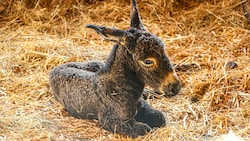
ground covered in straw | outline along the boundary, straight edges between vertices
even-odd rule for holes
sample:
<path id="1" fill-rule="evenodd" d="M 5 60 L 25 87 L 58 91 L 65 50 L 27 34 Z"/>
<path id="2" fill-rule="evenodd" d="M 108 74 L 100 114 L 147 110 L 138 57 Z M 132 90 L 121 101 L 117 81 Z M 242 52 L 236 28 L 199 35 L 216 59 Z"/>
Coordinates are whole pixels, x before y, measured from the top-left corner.
<path id="1" fill-rule="evenodd" d="M 90 139 L 103 140 L 131 140 L 125 136 L 114 134 L 101 129 L 97 121 L 81 120 L 68 116 L 54 99 L 49 90 L 48 79 L 48 73 L 54 67 L 60 64 L 71 61 L 104 60 L 108 55 L 112 47 L 112 43 L 105 41 L 94 32 L 83 27 L 88 23 L 92 23 L 125 29 L 129 27 L 130 2 L 123 0 L 86 0 L 79 1 L 67 0 L 63 1 L 33 0 L 2 0 L 0 4 L 0 124 L 0 140 L 86 140 Z M 242 13 L 241 0 L 218 0 L 198 1 L 176 0 L 172 2 L 168 0 L 138 0 L 142 18 L 146 28 L 161 38 L 167 46 L 166 50 L 172 62 L 177 65 L 176 70 L 182 81 L 183 87 L 179 95 L 171 98 L 159 96 L 148 100 L 154 107 L 164 112 L 167 120 L 166 126 L 139 138 L 146 140 L 214 140 L 231 131 L 236 135 L 246 140 L 250 140 L 250 27 Z"/>

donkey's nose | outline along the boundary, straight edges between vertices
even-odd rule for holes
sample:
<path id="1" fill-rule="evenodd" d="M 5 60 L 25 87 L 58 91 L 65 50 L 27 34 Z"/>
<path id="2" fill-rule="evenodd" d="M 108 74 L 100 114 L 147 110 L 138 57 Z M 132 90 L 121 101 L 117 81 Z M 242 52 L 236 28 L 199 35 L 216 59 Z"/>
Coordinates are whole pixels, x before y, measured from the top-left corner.
<path id="1" fill-rule="evenodd" d="M 181 88 L 181 82 L 179 78 L 175 72 L 176 71 L 171 71 L 173 72 L 168 73 L 165 77 L 163 81 L 160 90 L 159 88 L 160 92 L 160 93 L 164 94 L 166 96 L 173 96 L 178 94 Z"/>
<path id="2" fill-rule="evenodd" d="M 179 81 L 177 82 L 172 84 L 168 84 L 170 85 L 164 87 L 163 90 L 165 95 L 168 96 L 174 96 L 178 94 L 181 88 L 181 82 Z"/>

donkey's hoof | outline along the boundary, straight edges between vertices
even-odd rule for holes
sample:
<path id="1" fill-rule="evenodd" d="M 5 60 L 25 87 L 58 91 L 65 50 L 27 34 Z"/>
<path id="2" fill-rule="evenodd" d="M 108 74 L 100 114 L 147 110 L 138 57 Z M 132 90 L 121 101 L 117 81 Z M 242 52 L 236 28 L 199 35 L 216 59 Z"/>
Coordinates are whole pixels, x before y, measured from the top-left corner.
<path id="1" fill-rule="evenodd" d="M 145 123 L 151 127 L 152 128 L 157 127 L 161 127 L 165 125 L 166 121 L 164 116 L 162 112 L 158 110 L 152 108 L 148 106 L 144 106 L 137 114 L 135 118 L 136 120 L 136 121 Z"/>
<path id="2" fill-rule="evenodd" d="M 149 113 L 148 116 L 147 114 L 149 122 L 147 123 L 150 127 L 154 128 L 152 127 L 161 127 L 165 125 L 166 121 L 166 120 L 163 114 L 161 114 L 163 113 L 157 110 L 156 109 L 153 113 Z"/>

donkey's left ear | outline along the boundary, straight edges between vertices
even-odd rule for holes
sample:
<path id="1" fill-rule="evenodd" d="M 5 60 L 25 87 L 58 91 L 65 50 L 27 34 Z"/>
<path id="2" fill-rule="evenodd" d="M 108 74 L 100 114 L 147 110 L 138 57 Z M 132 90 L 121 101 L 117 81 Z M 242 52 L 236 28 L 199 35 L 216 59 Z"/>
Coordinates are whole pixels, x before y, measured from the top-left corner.
<path id="1" fill-rule="evenodd" d="M 104 39 L 109 40 L 113 42 L 119 43 L 124 41 L 123 40 L 127 37 L 125 36 L 128 36 L 128 32 L 121 30 L 113 28 L 110 28 L 102 26 L 92 25 L 90 24 L 85 26 L 88 28 L 94 29 L 98 34 L 105 36 L 104 37 Z"/>

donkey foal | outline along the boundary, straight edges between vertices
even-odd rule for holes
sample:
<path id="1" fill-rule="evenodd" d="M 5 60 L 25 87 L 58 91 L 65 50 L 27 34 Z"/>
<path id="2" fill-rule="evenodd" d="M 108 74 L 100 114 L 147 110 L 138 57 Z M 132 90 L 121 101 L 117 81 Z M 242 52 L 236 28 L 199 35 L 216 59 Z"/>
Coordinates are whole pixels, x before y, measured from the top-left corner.
<path id="1" fill-rule="evenodd" d="M 165 119 L 163 114 L 159 111 L 154 109 L 144 100 L 141 97 L 145 85 L 148 85 L 155 89 L 155 91 L 171 96 L 177 95 L 181 87 L 181 83 L 164 51 L 164 44 L 159 38 L 145 30 L 143 25 L 136 5 L 136 1 L 132 0 L 132 8 L 130 26 L 129 30 L 122 30 L 100 26 L 92 25 L 87 25 L 87 28 L 93 29 L 99 34 L 112 41 L 116 42 L 105 64 L 98 61 L 91 61 L 83 63 L 71 62 L 56 67 L 49 73 L 49 79 L 52 93 L 69 114 L 75 117 L 85 119 L 97 119 L 103 128 L 109 131 L 134 137 L 145 134 L 155 127 L 162 127 L 165 123 Z"/>

